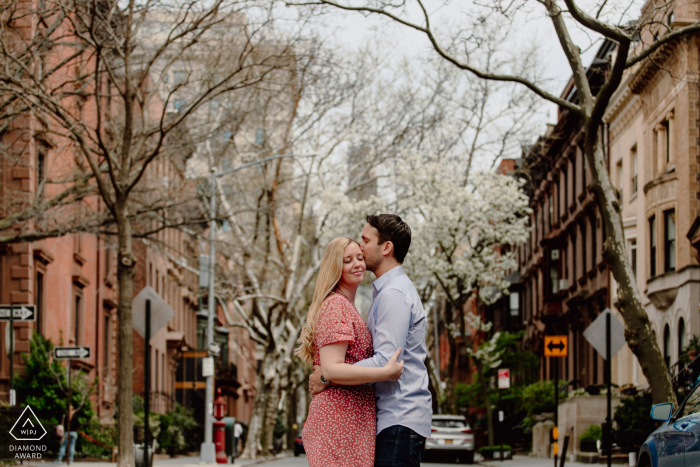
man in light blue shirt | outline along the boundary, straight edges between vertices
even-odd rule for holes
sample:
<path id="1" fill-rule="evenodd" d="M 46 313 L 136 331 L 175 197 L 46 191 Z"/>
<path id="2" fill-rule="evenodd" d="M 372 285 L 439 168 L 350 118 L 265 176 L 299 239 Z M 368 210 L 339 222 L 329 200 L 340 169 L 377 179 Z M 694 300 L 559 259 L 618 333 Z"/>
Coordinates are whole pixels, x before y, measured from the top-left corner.
<path id="1" fill-rule="evenodd" d="M 383 367 L 398 348 L 404 349 L 398 359 L 404 359 L 404 372 L 397 382 L 375 382 L 375 395 L 377 399 L 377 429 L 375 466 L 419 466 L 425 449 L 425 440 L 431 434 L 432 398 L 428 388 L 428 375 L 425 363 L 426 354 L 425 335 L 426 316 L 417 291 L 401 266 L 410 246 L 411 238 L 410 227 L 397 215 L 382 214 L 377 216 L 367 216 L 367 223 L 363 230 L 361 244 L 368 270 L 374 272 L 377 278 L 373 284 L 373 302 L 369 311 L 367 324 L 373 338 L 374 356 L 355 364 L 366 367 Z M 324 387 L 320 381 L 320 369 L 310 376 L 310 387 L 315 394 Z"/>

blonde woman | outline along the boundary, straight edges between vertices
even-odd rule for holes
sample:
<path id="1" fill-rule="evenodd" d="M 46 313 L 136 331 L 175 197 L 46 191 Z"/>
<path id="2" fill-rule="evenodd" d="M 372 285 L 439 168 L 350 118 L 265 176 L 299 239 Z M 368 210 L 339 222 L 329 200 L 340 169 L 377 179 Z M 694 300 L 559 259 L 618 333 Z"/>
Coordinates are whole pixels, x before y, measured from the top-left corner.
<path id="1" fill-rule="evenodd" d="M 361 318 L 354 305 L 356 290 L 363 280 L 366 267 L 362 250 L 357 242 L 349 238 L 339 237 L 331 241 L 324 251 L 312 302 L 296 353 L 305 361 L 321 367 L 323 381 L 333 381 L 329 388 L 313 397 L 303 432 L 303 440 L 310 467 L 370 467 L 374 465 L 375 449 L 376 412 L 374 388 L 365 384 L 380 381 L 397 381 L 403 372 L 403 361 L 397 362 L 401 349 L 397 351 L 384 367 L 374 368 L 352 366 L 359 361 L 373 356 L 372 338 L 366 324 Z"/>

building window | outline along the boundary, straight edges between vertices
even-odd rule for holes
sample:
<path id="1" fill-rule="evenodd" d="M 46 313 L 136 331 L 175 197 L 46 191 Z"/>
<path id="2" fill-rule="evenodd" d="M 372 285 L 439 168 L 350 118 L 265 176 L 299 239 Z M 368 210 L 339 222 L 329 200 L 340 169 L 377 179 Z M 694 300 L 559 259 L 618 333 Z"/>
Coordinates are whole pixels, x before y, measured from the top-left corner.
<path id="1" fill-rule="evenodd" d="M 509 297 L 509 302 L 510 316 L 517 317 L 519 314 L 519 309 L 520 305 L 519 302 L 520 297 L 518 291 L 511 291 Z"/>
<path id="2" fill-rule="evenodd" d="M 572 265 L 572 273 L 570 277 L 573 285 L 577 277 L 577 261 L 578 255 L 577 240 L 577 236 L 574 228 L 571 232 L 571 243 L 572 253 L 571 257 Z"/>
<path id="3" fill-rule="evenodd" d="M 671 338 L 670 329 L 667 323 L 664 328 L 663 338 L 664 360 L 668 369 L 671 365 Z"/>
<path id="4" fill-rule="evenodd" d="M 664 136 L 664 152 L 665 162 L 668 164 L 670 161 L 670 129 L 669 120 L 665 120 L 662 124 Z"/>
<path id="5" fill-rule="evenodd" d="M 653 277 L 656 275 L 656 246 L 656 235 L 655 216 L 652 216 L 649 220 L 650 251 L 650 276 Z"/>
<path id="6" fill-rule="evenodd" d="M 587 237 L 586 224 L 584 220 L 580 224 L 581 239 L 582 251 L 582 276 L 586 273 L 588 269 L 587 252 Z"/>
<path id="7" fill-rule="evenodd" d="M 555 222 L 555 215 L 553 197 L 552 192 L 551 194 L 550 192 L 548 201 L 549 205 L 549 224 L 548 228 L 551 230 L 552 226 Z"/>
<path id="8" fill-rule="evenodd" d="M 589 218 L 590 223 L 591 227 L 591 267 L 595 268 L 597 261 L 597 218 L 595 214 L 592 214 Z"/>
<path id="9" fill-rule="evenodd" d="M 104 325 L 103 352 L 103 361 L 104 371 L 107 372 L 109 371 L 109 366 L 110 344 L 110 335 L 111 331 L 110 326 L 110 317 L 105 315 L 104 320 Z"/>
<path id="10" fill-rule="evenodd" d="M 184 71 L 180 70 L 178 71 L 174 71 L 173 74 L 173 84 L 175 85 L 179 85 L 183 83 L 187 80 L 187 73 Z"/>
<path id="11" fill-rule="evenodd" d="M 46 151 L 44 148 L 40 148 L 37 150 L 36 171 L 36 186 L 37 194 L 41 194 L 39 192 L 39 188 L 45 179 L 46 175 Z"/>
<path id="12" fill-rule="evenodd" d="M 44 288 L 44 274 L 41 272 L 37 272 L 36 277 L 35 297 L 36 309 L 36 332 L 43 335 L 43 326 L 44 322 L 43 317 L 43 310 Z"/>
<path id="13" fill-rule="evenodd" d="M 550 250 L 549 257 L 549 286 L 548 288 L 549 294 L 554 295 L 559 292 L 560 266 L 560 251 L 557 247 Z"/>
<path id="14" fill-rule="evenodd" d="M 623 204 L 624 194 L 623 171 L 623 163 L 622 159 L 616 164 L 617 176 L 618 180 L 617 181 L 618 188 L 619 200 L 621 207 Z"/>
<path id="15" fill-rule="evenodd" d="M 631 162 L 630 166 L 631 172 L 631 195 L 637 194 L 638 188 L 638 177 L 637 154 L 637 146 L 635 145 L 631 151 Z"/>
<path id="16" fill-rule="evenodd" d="M 577 182 L 577 173 L 576 166 L 577 160 L 576 162 L 575 158 L 571 165 L 571 176 L 572 184 L 571 182 L 572 204 L 575 201 L 577 193 L 577 188 L 576 190 Z M 567 201 L 568 203 L 568 198 Z"/>
<path id="17" fill-rule="evenodd" d="M 678 324 L 678 337 L 677 341 L 678 345 L 678 358 L 680 358 L 686 345 L 686 336 L 685 323 L 683 318 L 681 317 Z"/>
<path id="18" fill-rule="evenodd" d="M 74 341 L 76 345 L 80 345 L 82 339 L 81 339 L 82 311 L 83 304 L 82 303 L 82 296 L 76 292 L 74 300 L 74 312 L 73 333 Z"/>
<path id="19" fill-rule="evenodd" d="M 636 278 L 637 272 L 637 243 L 636 239 L 631 239 L 629 242 L 629 251 L 631 267 L 634 275 Z"/>
<path id="20" fill-rule="evenodd" d="M 675 256 L 676 238 L 675 211 L 673 210 L 664 211 L 664 272 L 671 272 L 676 270 L 676 254 Z"/>
<path id="21" fill-rule="evenodd" d="M 262 145 L 264 144 L 266 140 L 265 129 L 261 128 L 260 128 L 256 130 L 255 139 L 255 144 L 258 145 Z"/>
<path id="22" fill-rule="evenodd" d="M 176 99 L 173 103 L 173 107 L 178 113 L 185 105 L 185 100 L 183 99 Z"/>

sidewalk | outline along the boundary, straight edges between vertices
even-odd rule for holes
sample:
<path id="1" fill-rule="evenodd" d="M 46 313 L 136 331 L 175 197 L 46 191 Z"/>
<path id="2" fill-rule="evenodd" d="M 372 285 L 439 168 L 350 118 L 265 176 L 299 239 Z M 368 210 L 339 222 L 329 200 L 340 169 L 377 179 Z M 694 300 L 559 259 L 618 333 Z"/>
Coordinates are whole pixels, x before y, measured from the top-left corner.
<path id="1" fill-rule="evenodd" d="M 207 464 L 201 463 L 198 456 L 192 457 L 181 457 L 165 459 L 161 460 L 155 459 L 152 467 L 200 467 Z M 242 466 L 247 466 L 260 464 L 289 457 L 290 453 L 282 453 L 276 456 L 252 460 L 235 459 L 234 464 L 217 464 L 215 465 Z M 79 461 L 71 463 L 71 467 L 116 467 L 117 463 L 107 462 L 82 462 Z M 65 461 L 60 464 L 53 464 L 53 461 L 38 461 L 25 460 L 24 465 L 35 467 L 52 467 L 57 466 L 68 467 Z"/>
<path id="2" fill-rule="evenodd" d="M 479 464 L 483 466 L 494 467 L 554 467 L 554 462 L 553 458 L 537 458 L 525 456 L 521 456 L 515 455 L 513 460 L 498 461 L 500 460 L 482 460 Z M 586 464 L 566 461 L 565 467 L 589 467 L 604 464 Z M 557 467 L 560 465 L 561 459 L 558 460 Z"/>

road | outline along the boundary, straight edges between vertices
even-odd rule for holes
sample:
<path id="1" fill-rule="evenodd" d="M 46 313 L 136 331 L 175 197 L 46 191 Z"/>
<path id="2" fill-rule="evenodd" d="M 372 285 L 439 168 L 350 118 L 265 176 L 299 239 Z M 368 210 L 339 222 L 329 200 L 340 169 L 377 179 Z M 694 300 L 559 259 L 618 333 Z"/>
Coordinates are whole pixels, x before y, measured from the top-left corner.
<path id="1" fill-rule="evenodd" d="M 495 461 L 484 462 L 474 465 L 486 467 L 553 467 L 553 459 L 536 459 L 523 456 L 516 456 L 515 459 L 503 462 Z M 264 463 L 262 466 L 269 467 L 307 467 L 308 463 L 305 456 L 296 457 L 292 457 Z M 422 462 L 420 467 L 446 467 L 452 465 L 466 465 L 461 463 L 457 464 L 453 463 Z M 566 467 L 587 467 L 587 464 L 583 464 L 572 462 L 566 462 Z"/>
<path id="2" fill-rule="evenodd" d="M 262 466 L 267 467 L 308 467 L 308 462 L 306 456 L 302 455 L 298 457 L 291 457 L 274 461 L 264 463 Z M 450 463 L 430 463 L 422 462 L 420 467 L 444 467 L 452 465 L 456 465 L 454 462 Z M 463 463 L 458 465 L 464 465 Z"/>

